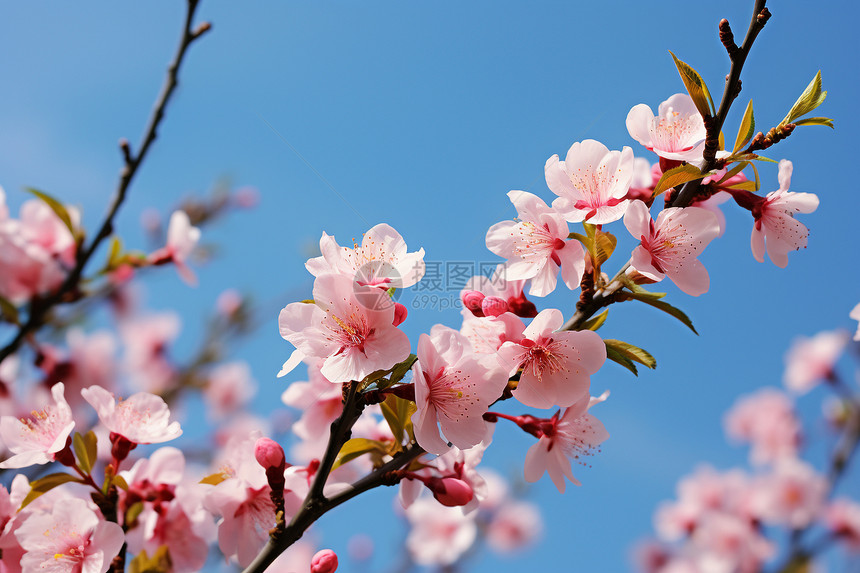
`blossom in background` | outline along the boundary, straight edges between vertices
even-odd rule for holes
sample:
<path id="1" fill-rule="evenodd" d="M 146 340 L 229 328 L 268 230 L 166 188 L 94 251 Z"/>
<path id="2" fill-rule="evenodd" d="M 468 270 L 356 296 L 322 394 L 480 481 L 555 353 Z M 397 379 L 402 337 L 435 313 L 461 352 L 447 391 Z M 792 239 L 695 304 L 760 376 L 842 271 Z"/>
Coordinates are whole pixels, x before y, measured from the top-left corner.
<path id="1" fill-rule="evenodd" d="M 697 258 L 699 254 L 719 233 L 719 224 L 715 215 L 708 210 L 696 207 L 678 208 L 668 208 L 661 211 L 656 221 L 652 220 L 649 209 L 642 201 L 633 201 L 624 216 L 624 223 L 630 233 L 642 242 L 633 251 L 630 268 L 649 279 L 657 282 L 668 276 L 683 292 L 693 296 L 701 295 L 709 289 L 709 276 L 704 266 Z"/>
<path id="2" fill-rule="evenodd" d="M 795 339 L 785 357 L 786 367 L 783 378 L 784 386 L 797 393 L 806 393 L 819 383 L 828 379 L 833 375 L 833 370 L 837 361 L 846 347 L 850 336 L 847 331 L 839 330 L 835 331 L 823 331 L 810 338 L 804 337 L 799 337 Z"/>
<path id="3" fill-rule="evenodd" d="M 600 336 L 591 331 L 557 331 L 562 327 L 564 320 L 562 313 L 557 309 L 546 309 L 537 315 L 523 333 L 519 342 L 506 341 L 497 352 L 500 363 L 511 375 L 522 367 L 522 371 L 517 387 L 513 392 L 514 397 L 525 405 L 538 408 L 549 408 L 555 406 L 568 407 L 587 395 L 590 387 L 590 376 L 597 372 L 606 360 L 606 348 Z"/>
<path id="4" fill-rule="evenodd" d="M 638 104 L 631 109 L 626 119 L 626 126 L 631 137 L 663 159 L 691 162 L 701 161 L 703 155 L 706 132 L 702 117 L 689 95 L 678 93 L 661 103 L 656 116 L 647 104 Z"/>
<path id="5" fill-rule="evenodd" d="M 724 423 L 727 435 L 733 439 L 751 444 L 750 459 L 753 464 L 759 465 L 772 463 L 781 459 L 796 457 L 801 441 L 801 425 L 795 414 L 792 402 L 786 394 L 773 388 L 764 388 L 753 394 L 741 397 L 732 407 L 726 415 Z"/>
<path id="6" fill-rule="evenodd" d="M 150 392 L 160 392 L 169 388 L 176 372 L 167 355 L 170 344 L 176 339 L 181 327 L 180 317 L 175 312 L 162 312 L 160 313 L 126 318 L 121 321 L 119 327 L 120 335 L 125 346 L 125 351 L 123 359 L 124 365 L 132 380 L 135 387 Z"/>
<path id="7" fill-rule="evenodd" d="M 13 456 L 0 463 L 0 468 L 20 468 L 35 464 L 44 464 L 54 460 L 54 455 L 64 449 L 75 424 L 70 407 L 64 397 L 64 383 L 57 383 L 50 389 L 55 404 L 48 405 L 37 411 L 33 411 L 29 417 L 20 419 L 12 416 L 0 416 L 0 437 Z"/>
<path id="8" fill-rule="evenodd" d="M 860 321 L 860 304 L 859 304 L 853 308 L 849 315 L 850 318 L 854 320 Z M 856 341 L 860 341 L 860 324 L 858 324 L 858 328 L 853 338 Z"/>
<path id="9" fill-rule="evenodd" d="M 318 277 L 314 283 L 314 304 L 299 302 L 288 304 L 279 314 L 280 335 L 297 348 L 299 356 L 306 359 L 323 359 L 321 373 L 333 383 L 360 381 L 374 371 L 388 369 L 408 357 L 411 347 L 408 337 L 393 324 L 395 310 L 394 305 L 387 293 L 381 289 L 357 285 L 351 276 L 329 274 Z M 286 374 L 288 367 L 298 365 L 292 356 L 278 376 Z"/>
<path id="10" fill-rule="evenodd" d="M 763 262 L 765 250 L 773 263 L 782 269 L 788 265 L 788 252 L 806 247 L 809 231 L 803 224 L 794 218 L 794 213 L 812 213 L 818 206 L 819 200 L 816 194 L 788 192 L 793 169 L 791 161 L 781 159 L 778 172 L 779 190 L 767 194 L 765 198 L 754 205 L 752 211 L 755 220 L 751 237 L 751 247 L 754 258 L 759 262 Z"/>
<path id="11" fill-rule="evenodd" d="M 221 419 L 239 410 L 251 400 L 256 392 L 256 385 L 252 377 L 251 370 L 248 364 L 242 361 L 236 361 L 217 365 L 209 374 L 207 383 L 203 391 L 203 396 L 208 406 L 207 412 L 215 419 Z"/>
<path id="12" fill-rule="evenodd" d="M 405 542 L 413 560 L 420 565 L 450 565 L 459 559 L 473 544 L 477 536 L 477 527 L 473 513 L 466 515 L 457 507 L 447 507 L 430 498 L 423 498 L 418 500 L 405 511 L 412 528 Z"/>
<path id="13" fill-rule="evenodd" d="M 49 512 L 31 514 L 16 531 L 15 535 L 25 552 L 21 560 L 22 573 L 35 573 L 46 571 L 53 573 L 100 573 L 106 571 L 111 561 L 119 552 L 124 542 L 124 535 L 121 525 L 103 520 L 91 510 L 83 499 L 70 498 L 54 505 Z"/>
<path id="14" fill-rule="evenodd" d="M 501 368 L 478 360 L 472 353 L 468 340 L 458 332 L 450 328 L 437 326 L 433 328 L 430 335 L 422 334 L 419 340 L 417 355 L 418 360 L 413 367 L 416 410 L 412 417 L 416 440 L 428 452 L 441 454 L 448 450 L 447 442 L 439 437 L 439 425 L 446 439 L 461 449 L 467 449 L 481 442 L 487 430 L 482 417 L 491 402 L 500 397 L 508 380 Z"/>
<path id="15" fill-rule="evenodd" d="M 486 535 L 488 544 L 496 551 L 503 554 L 509 554 L 521 551 L 536 543 L 543 533 L 543 522 L 539 510 L 534 504 L 525 501 L 511 500 L 503 503 L 493 514 L 487 526 Z"/>
<path id="16" fill-rule="evenodd" d="M 602 423 L 587 411 L 591 406 L 606 399 L 609 392 L 605 392 L 600 398 L 591 398 L 587 394 L 571 407 L 565 410 L 563 416 L 558 411 L 549 421 L 551 426 L 545 430 L 537 443 L 531 446 L 526 456 L 524 474 L 527 482 L 536 482 L 547 472 L 560 493 L 564 493 L 566 488 L 565 477 L 577 486 L 582 484 L 572 475 L 571 463 L 574 459 L 583 464 L 582 459 L 599 451 L 598 446 L 610 436 Z"/>
<path id="17" fill-rule="evenodd" d="M 625 146 L 622 151 L 610 150 L 600 142 L 588 139 L 572 145 L 562 163 L 556 154 L 548 159 L 545 165 L 545 174 L 547 185 L 552 192 L 559 196 L 552 205 L 568 222 L 579 222 L 584 221 L 595 225 L 608 223 L 620 219 L 623 215 L 629 202 L 626 198 L 632 180 L 634 161 L 632 149 Z"/>
<path id="18" fill-rule="evenodd" d="M 823 519 L 825 524 L 838 538 L 844 542 L 847 548 L 856 553 L 860 553 L 860 504 L 847 498 L 837 498 L 831 502 L 824 512 Z"/>
<path id="19" fill-rule="evenodd" d="M 343 409 L 343 394 L 341 385 L 334 384 L 323 376 L 320 370 L 323 360 L 317 360 L 308 366 L 308 372 L 309 382 L 292 382 L 282 394 L 281 399 L 284 404 L 304 411 L 301 418 L 291 426 L 291 431 L 301 438 L 306 440 L 328 435 L 330 424 L 339 416 Z"/>
<path id="20" fill-rule="evenodd" d="M 407 245 L 401 235 L 389 225 L 382 223 L 371 228 L 363 236 L 361 245 L 355 244 L 353 248 L 339 246 L 333 236 L 323 233 L 320 243 L 321 256 L 310 259 L 306 264 L 307 270 L 316 277 L 331 273 L 344 275 L 364 286 L 372 286 L 384 288 L 406 288 L 414 285 L 423 277 L 425 269 L 423 248 L 411 253 L 407 252 Z"/>
<path id="21" fill-rule="evenodd" d="M 191 225 L 188 215 L 184 211 L 178 210 L 173 212 L 168 224 L 166 246 L 150 254 L 148 259 L 151 264 L 163 264 L 170 261 L 175 265 L 180 276 L 185 283 L 192 286 L 197 286 L 197 277 L 186 264 L 200 239 L 200 229 Z"/>
<path id="22" fill-rule="evenodd" d="M 536 195 L 522 191 L 509 191 L 508 196 L 518 212 L 518 221 L 502 221 L 490 227 L 486 235 L 486 244 L 489 250 L 506 259 L 505 280 L 518 280 L 531 279 L 530 294 L 536 296 L 546 296 L 555 290 L 559 268 L 563 280 L 570 289 L 578 288 L 585 268 L 584 251 L 578 241 L 568 240 L 569 230 L 565 219 Z"/>
<path id="23" fill-rule="evenodd" d="M 760 476 L 756 488 L 756 508 L 766 523 L 798 529 L 805 527 L 810 524 L 818 517 L 824 506 L 829 488 L 827 479 L 806 462 L 796 459 L 789 459 L 778 462 L 771 473 Z"/>
<path id="24" fill-rule="evenodd" d="M 169 422 L 170 412 L 168 406 L 161 397 L 143 392 L 137 393 L 126 399 L 116 400 L 113 394 L 98 386 L 92 386 L 81 391 L 83 397 L 95 409 L 102 424 L 112 432 L 121 436 L 133 444 L 146 444 L 166 442 L 179 437 L 183 432 L 178 421 Z"/>

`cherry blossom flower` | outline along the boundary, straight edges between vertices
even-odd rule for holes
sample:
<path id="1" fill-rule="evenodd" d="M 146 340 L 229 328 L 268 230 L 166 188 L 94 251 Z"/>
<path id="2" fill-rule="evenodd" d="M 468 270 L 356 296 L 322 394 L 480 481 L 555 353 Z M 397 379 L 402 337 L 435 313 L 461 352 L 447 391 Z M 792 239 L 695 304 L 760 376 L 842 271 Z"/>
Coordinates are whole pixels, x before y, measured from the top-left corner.
<path id="1" fill-rule="evenodd" d="M 786 526 L 796 529 L 806 527 L 818 516 L 824 505 L 829 487 L 826 478 L 817 472 L 811 465 L 797 459 L 786 459 L 777 464 L 772 473 L 761 476 L 759 482 L 755 487 L 757 507 L 761 516 L 767 523 Z"/>
<path id="2" fill-rule="evenodd" d="M 709 277 L 706 269 L 697 258 L 699 254 L 719 233 L 718 219 L 709 211 L 698 207 L 668 208 L 661 211 L 656 221 L 652 220 L 649 210 L 644 203 L 633 201 L 624 217 L 624 223 L 630 233 L 642 242 L 633 251 L 630 268 L 649 279 L 659 281 L 668 276 L 683 292 L 698 297 L 709 289 Z"/>
<path id="3" fill-rule="evenodd" d="M 801 439 L 801 425 L 795 414 L 791 400 L 784 393 L 772 388 L 765 388 L 753 394 L 742 397 L 731 408 L 725 418 L 725 427 L 728 435 L 738 441 L 750 443 L 752 447 L 750 454 L 751 463 L 759 465 L 772 463 L 780 459 L 796 457 Z"/>
<path id="4" fill-rule="evenodd" d="M 482 441 L 487 430 L 482 417 L 490 404 L 500 396 L 508 380 L 501 368 L 478 360 L 472 353 L 468 340 L 455 330 L 438 326 L 433 328 L 431 335 L 421 334 L 418 346 L 418 360 L 413 367 L 413 372 L 417 410 L 412 417 L 416 440 L 428 452 L 441 454 L 448 450 L 447 442 L 439 437 L 439 426 L 447 439 L 460 449 L 467 449 Z"/>
<path id="5" fill-rule="evenodd" d="M 543 533 L 543 523 L 539 510 L 534 504 L 523 501 L 507 501 L 493 514 L 487 527 L 486 536 L 488 544 L 496 551 L 502 554 L 509 554 L 521 551 L 536 543 Z"/>
<path id="6" fill-rule="evenodd" d="M 509 278 L 506 264 L 499 264 L 491 276 L 478 275 L 469 279 L 461 292 L 460 297 L 464 307 L 477 317 L 485 317 L 498 316 L 506 312 L 510 312 L 517 316 L 529 318 L 536 316 L 537 312 L 535 305 L 525 297 L 523 292 L 526 280 Z"/>
<path id="7" fill-rule="evenodd" d="M 561 270 L 562 279 L 570 289 L 578 288 L 585 268 L 584 251 L 578 241 L 568 240 L 569 230 L 564 218 L 537 196 L 523 191 L 509 191 L 508 196 L 517 210 L 519 221 L 504 221 L 491 226 L 486 235 L 486 245 L 493 253 L 508 259 L 505 270 L 505 280 L 518 280 L 531 279 L 530 295 L 545 296 L 551 293 L 556 287 L 558 271 Z"/>
<path id="8" fill-rule="evenodd" d="M 50 512 L 31 514 L 14 533 L 25 551 L 21 563 L 23 573 L 34 573 L 48 570 L 54 573 L 103 572 L 107 570 L 111 561 L 119 552 L 124 542 L 124 535 L 121 525 L 100 519 L 88 506 L 86 501 L 76 498 L 70 498 L 53 506 Z"/>
<path id="9" fill-rule="evenodd" d="M 549 421 L 550 425 L 536 444 L 532 445 L 526 455 L 524 475 L 527 482 L 537 482 L 546 471 L 561 494 L 566 490 L 565 476 L 576 485 L 582 485 L 573 475 L 570 463 L 575 459 L 581 463 L 581 458 L 592 455 L 599 450 L 598 446 L 610 436 L 602 423 L 587 411 L 591 406 L 606 399 L 608 391 L 598 398 L 591 398 L 587 394 L 561 415 L 559 410 Z"/>
<path id="10" fill-rule="evenodd" d="M 137 393 L 124 400 L 117 401 L 113 394 L 98 386 L 92 386 L 81 391 L 83 396 L 96 411 L 100 420 L 111 432 L 119 435 L 134 444 L 162 443 L 179 437 L 182 433 L 179 422 L 169 422 L 170 412 L 168 406 L 161 397 L 143 392 Z"/>
<path id="11" fill-rule="evenodd" d="M 256 392 L 256 385 L 252 378 L 251 370 L 247 363 L 239 361 L 222 364 L 214 368 L 208 375 L 208 381 L 203 393 L 204 399 L 209 407 L 207 411 L 216 419 L 222 419 L 228 415 L 240 409 L 252 399 Z"/>
<path id="12" fill-rule="evenodd" d="M 168 359 L 167 350 L 178 334 L 181 327 L 180 317 L 171 311 L 125 319 L 120 324 L 120 334 L 125 347 L 124 364 L 130 374 L 135 386 L 149 392 L 160 392 L 167 389 L 174 378 L 175 369 Z"/>
<path id="13" fill-rule="evenodd" d="M 200 239 L 200 229 L 191 225 L 188 215 L 184 211 L 178 210 L 173 212 L 168 224 L 166 246 L 151 254 L 147 259 L 153 264 L 163 264 L 170 261 L 175 265 L 182 280 L 191 286 L 197 286 L 197 278 L 186 263 Z"/>
<path id="14" fill-rule="evenodd" d="M 343 409 L 343 397 L 341 385 L 334 384 L 323 376 L 320 371 L 323 361 L 319 359 L 308 367 L 309 382 L 292 382 L 282 394 L 281 399 L 284 404 L 304 411 L 300 419 L 292 425 L 291 431 L 297 436 L 305 440 L 328 434 L 330 424 L 339 416 Z"/>
<path id="15" fill-rule="evenodd" d="M 514 397 L 525 405 L 538 408 L 549 408 L 553 406 L 569 407 L 588 394 L 591 375 L 597 372 L 606 360 L 606 348 L 600 336 L 591 331 L 556 331 L 564 324 L 563 314 L 557 309 L 546 309 L 536 316 L 523 333 L 523 338 L 518 342 L 505 342 L 498 351 L 499 361 L 511 373 L 522 367 L 522 373 L 517 387 L 513 392 Z"/>
<path id="16" fill-rule="evenodd" d="M 317 277 L 330 273 L 341 274 L 349 277 L 364 286 L 374 286 L 384 288 L 405 288 L 414 285 L 423 277 L 425 269 L 423 248 L 411 253 L 407 253 L 407 246 L 401 235 L 389 225 L 382 223 L 373 227 L 364 234 L 361 246 L 354 244 L 354 248 L 339 246 L 333 236 L 323 233 L 320 243 L 321 256 L 310 259 L 305 266 L 311 274 Z"/>
<path id="17" fill-rule="evenodd" d="M 496 360 L 496 351 L 507 341 L 517 342 L 521 340 L 525 325 L 521 319 L 509 312 L 495 317 L 476 318 L 471 311 L 464 309 L 461 313 L 463 321 L 460 331 L 469 341 L 474 354 Z"/>
<path id="18" fill-rule="evenodd" d="M 765 247 L 770 260 L 779 267 L 784 268 L 788 263 L 788 252 L 806 247 L 809 231 L 805 226 L 794 218 L 794 213 L 812 213 L 818 206 L 819 200 L 816 194 L 788 192 L 793 168 L 791 161 L 781 160 L 779 164 L 778 180 L 780 185 L 778 190 L 770 193 L 762 200 L 755 202 L 752 211 L 755 221 L 751 237 L 751 247 L 754 258 L 759 262 L 764 262 Z"/>
<path id="19" fill-rule="evenodd" d="M 550 190 L 559 196 L 552 205 L 568 222 L 578 222 L 585 221 L 595 225 L 608 223 L 619 219 L 623 216 L 628 204 L 626 197 L 631 183 L 634 160 L 632 150 L 626 146 L 620 151 L 610 151 L 601 143 L 591 139 L 574 143 L 568 151 L 565 161 L 560 162 L 558 156 L 554 155 L 546 162 L 545 169 L 546 182 Z"/>
<path id="20" fill-rule="evenodd" d="M 850 335 L 844 330 L 820 332 L 811 338 L 798 337 L 793 343 L 785 357 L 786 367 L 783 379 L 785 386 L 797 393 L 805 393 L 812 389 L 816 384 L 831 377 L 836 363 L 847 345 Z"/>
<path id="21" fill-rule="evenodd" d="M 703 120 L 689 95 L 678 93 L 661 103 L 656 116 L 647 104 L 638 104 L 631 109 L 626 119 L 626 124 L 629 134 L 641 144 L 662 158 L 671 160 L 691 162 L 701 161 L 703 155 L 706 132 Z"/>
<path id="22" fill-rule="evenodd" d="M 412 527 L 405 544 L 416 564 L 423 565 L 450 565 L 459 559 L 473 544 L 477 535 L 477 528 L 474 518 L 475 513 L 466 516 L 457 508 L 443 506 L 431 499 L 423 498 L 417 501 L 406 510 L 406 515 Z"/>
<path id="23" fill-rule="evenodd" d="M 823 521 L 828 528 L 843 541 L 846 547 L 855 553 L 860 552 L 860 505 L 854 501 L 847 498 L 837 498 L 831 502 L 824 512 Z"/>
<path id="24" fill-rule="evenodd" d="M 51 389 L 54 404 L 32 412 L 29 418 L 16 418 L 12 416 L 0 416 L 0 437 L 13 455 L 0 464 L 0 468 L 20 468 L 35 464 L 44 464 L 54 460 L 56 454 L 65 448 L 69 437 L 75 425 L 70 408 L 64 397 L 64 383 L 57 383 Z"/>
<path id="25" fill-rule="evenodd" d="M 409 338 L 392 324 L 395 310 L 388 293 L 380 289 L 357 286 L 351 277 L 330 274 L 318 277 L 314 284 L 314 304 L 300 302 L 288 304 L 279 314 L 280 335 L 297 347 L 301 357 L 323 359 L 321 373 L 333 383 L 361 380 L 374 371 L 387 369 L 407 358 L 410 352 Z M 288 366 L 293 366 L 294 359 L 286 363 L 279 376 L 285 374 Z"/>

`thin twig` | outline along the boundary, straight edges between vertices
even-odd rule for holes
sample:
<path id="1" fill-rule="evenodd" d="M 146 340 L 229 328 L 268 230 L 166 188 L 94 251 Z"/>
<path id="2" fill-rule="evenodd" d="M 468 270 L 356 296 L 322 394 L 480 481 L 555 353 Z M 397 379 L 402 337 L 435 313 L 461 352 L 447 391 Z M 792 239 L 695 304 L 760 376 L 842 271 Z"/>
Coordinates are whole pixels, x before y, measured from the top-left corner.
<path id="1" fill-rule="evenodd" d="M 77 291 L 86 266 L 102 242 L 113 233 L 113 221 L 125 199 L 129 188 L 139 168 L 156 138 L 168 104 L 178 84 L 179 71 L 189 46 L 212 27 L 206 22 L 195 29 L 192 28 L 194 15 L 200 0 L 188 0 L 186 16 L 181 40 L 175 56 L 168 69 L 167 77 L 156 103 L 140 145 L 139 151 L 134 154 L 125 138 L 119 142 L 124 161 L 114 199 L 97 234 L 87 248 L 82 245 L 78 248 L 75 265 L 57 290 L 46 298 L 34 298 L 30 304 L 28 320 L 20 326 L 15 337 L 0 350 L 0 362 L 17 350 L 26 337 L 40 328 L 51 309 L 58 304 L 75 301 L 79 298 Z"/>

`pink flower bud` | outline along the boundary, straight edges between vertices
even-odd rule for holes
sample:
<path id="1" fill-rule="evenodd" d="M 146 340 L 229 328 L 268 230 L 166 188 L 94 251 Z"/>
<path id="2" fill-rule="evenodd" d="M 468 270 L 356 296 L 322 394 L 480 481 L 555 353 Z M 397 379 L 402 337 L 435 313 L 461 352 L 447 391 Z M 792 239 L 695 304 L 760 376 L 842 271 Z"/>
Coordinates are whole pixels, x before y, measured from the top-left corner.
<path id="1" fill-rule="evenodd" d="M 466 505 L 474 498 L 474 492 L 471 486 L 466 482 L 456 478 L 448 477 L 446 478 L 433 478 L 427 482 L 427 486 L 433 493 L 434 498 L 442 504 L 449 507 L 454 507 Z"/>
<path id="2" fill-rule="evenodd" d="M 464 291 L 461 295 L 461 299 L 464 306 L 474 314 L 477 316 L 483 316 L 482 307 L 482 301 L 486 298 L 484 294 L 478 291 L 470 290 L 472 291 Z"/>
<path id="3" fill-rule="evenodd" d="M 398 326 L 406 320 L 408 313 L 407 307 L 400 303 L 395 303 L 395 310 L 394 315 L 393 326 Z"/>
<path id="4" fill-rule="evenodd" d="M 312 559 L 310 569 L 311 573 L 331 573 L 335 572 L 338 566 L 338 559 L 336 553 L 330 549 L 323 549 L 316 553 Z"/>
<path id="5" fill-rule="evenodd" d="M 486 316 L 498 316 L 508 311 L 508 302 L 501 298 L 494 296 L 490 296 L 484 298 L 481 304 L 482 313 Z"/>
<path id="6" fill-rule="evenodd" d="M 262 437 L 256 440 L 254 454 L 257 461 L 264 469 L 273 468 L 281 469 L 285 467 L 285 455 L 281 445 L 266 437 Z"/>

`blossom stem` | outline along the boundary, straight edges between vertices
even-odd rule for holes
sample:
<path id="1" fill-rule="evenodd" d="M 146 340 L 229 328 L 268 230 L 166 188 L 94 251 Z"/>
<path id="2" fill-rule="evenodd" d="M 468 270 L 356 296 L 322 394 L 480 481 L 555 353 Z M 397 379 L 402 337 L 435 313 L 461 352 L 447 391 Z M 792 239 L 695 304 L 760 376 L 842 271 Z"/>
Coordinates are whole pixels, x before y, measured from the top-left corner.
<path id="1" fill-rule="evenodd" d="M 28 320 L 20 325 L 16 334 L 0 351 L 0 362 L 16 351 L 31 333 L 39 329 L 52 308 L 59 304 L 73 302 L 81 298 L 79 284 L 87 264 L 103 241 L 113 233 L 113 221 L 125 199 L 129 188 L 150 147 L 157 137 L 157 131 L 162 121 L 168 104 L 178 84 L 178 74 L 188 48 L 192 43 L 210 29 L 210 25 L 205 23 L 196 28 L 192 28 L 195 13 L 199 0 L 187 0 L 187 11 L 181 40 L 173 60 L 168 69 L 167 77 L 146 128 L 138 152 L 134 155 L 126 140 L 121 141 L 120 146 L 124 161 L 115 197 L 101 226 L 89 246 L 85 248 L 82 242 L 78 248 L 75 264 L 57 290 L 50 295 L 43 298 L 36 297 L 30 301 Z"/>

